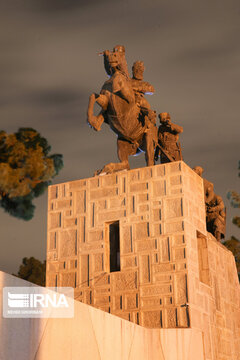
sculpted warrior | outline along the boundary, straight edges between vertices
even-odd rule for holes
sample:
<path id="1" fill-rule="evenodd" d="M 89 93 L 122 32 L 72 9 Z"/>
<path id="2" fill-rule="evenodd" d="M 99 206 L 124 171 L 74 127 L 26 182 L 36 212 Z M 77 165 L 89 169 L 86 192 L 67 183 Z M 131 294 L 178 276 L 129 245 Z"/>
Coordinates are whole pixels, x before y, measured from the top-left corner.
<path id="1" fill-rule="evenodd" d="M 206 213 L 206 218 L 207 230 L 214 235 L 218 242 L 225 236 L 226 218 L 224 203 L 221 196 L 215 194 L 213 184 L 207 180 L 203 178 L 204 190 L 205 201 Z M 197 166 L 193 169 L 201 178 L 203 171 L 203 167 Z"/>
<path id="2" fill-rule="evenodd" d="M 183 128 L 182 127 L 171 122 L 170 113 L 164 112 L 159 114 L 160 125 L 158 129 L 158 144 L 155 153 L 155 160 L 157 161 L 160 154 L 161 163 L 165 163 L 175 161 L 182 160 L 182 156 L 181 149 L 179 141 L 179 134 L 183 132 Z"/>
<path id="3" fill-rule="evenodd" d="M 146 94 L 148 95 L 152 95 L 155 91 L 153 86 L 149 83 L 145 81 L 143 81 L 143 74 L 145 69 L 144 64 L 142 61 L 135 61 L 132 67 L 132 77 L 131 81 L 133 90 L 134 90 L 135 96 L 135 100 L 140 109 L 141 112 L 143 116 L 143 122 L 146 123 L 148 128 L 151 128 L 151 124 L 156 125 L 156 115 L 155 111 L 151 110 L 149 102 L 148 102 L 144 96 Z M 155 127 L 154 132 L 154 140 L 157 145 L 157 130 Z"/>
<path id="4" fill-rule="evenodd" d="M 204 191 L 205 202 L 206 204 L 212 200 L 214 196 L 214 188 L 213 183 L 212 183 L 204 178 L 203 178 L 202 173 L 203 175 L 204 170 L 201 166 L 197 166 L 192 169 L 203 179 Z"/>
<path id="5" fill-rule="evenodd" d="M 144 67 L 144 63 L 141 61 L 135 61 L 132 67 L 132 81 L 131 79 L 133 89 L 135 94 L 136 101 L 141 108 L 144 109 L 150 109 L 150 105 L 146 99 L 145 100 L 144 94 L 147 94 L 152 95 L 155 91 L 153 86 L 147 82 L 143 81 L 143 74 L 145 69 Z"/>
<path id="6" fill-rule="evenodd" d="M 145 132 L 146 140 L 146 145 L 149 150 L 148 150 L 152 155 L 150 156 L 154 157 L 154 150 L 157 144 L 157 137 L 156 116 L 156 112 L 152 110 L 149 103 L 143 95 L 152 95 L 155 91 L 153 86 L 149 83 L 143 80 L 143 74 L 145 69 L 143 61 L 135 61 L 132 67 L 132 77 L 131 82 L 133 90 L 135 95 L 135 99 L 136 103 L 140 110 L 140 118 L 142 122 L 142 125 L 146 128 Z"/>
<path id="7" fill-rule="evenodd" d="M 211 200 L 207 203 L 206 210 L 207 230 L 213 234 L 218 241 L 220 241 L 225 235 L 226 218 L 226 214 L 224 208 L 224 203 L 221 197 L 222 196 L 217 195 L 214 193 L 212 200 Z"/>

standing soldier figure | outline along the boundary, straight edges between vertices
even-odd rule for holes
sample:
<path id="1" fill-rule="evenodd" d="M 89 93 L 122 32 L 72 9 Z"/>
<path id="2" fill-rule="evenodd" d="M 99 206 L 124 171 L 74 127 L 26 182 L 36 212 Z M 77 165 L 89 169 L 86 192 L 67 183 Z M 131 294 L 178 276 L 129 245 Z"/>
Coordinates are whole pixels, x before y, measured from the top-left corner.
<path id="1" fill-rule="evenodd" d="M 214 187 L 213 183 L 212 183 L 204 178 L 203 178 L 202 173 L 203 175 L 204 170 L 201 166 L 197 166 L 193 168 L 194 172 L 198 175 L 203 179 L 204 190 L 205 203 L 207 207 L 207 205 L 214 197 Z"/>
<path id="2" fill-rule="evenodd" d="M 214 187 L 212 183 L 204 178 L 203 177 L 204 192 L 206 212 L 206 219 L 207 231 L 211 233 L 216 239 L 218 241 L 225 237 L 226 221 L 226 214 L 223 199 L 218 195 L 214 194 Z M 203 167 L 197 166 L 192 169 L 202 178 Z"/>
<path id="3" fill-rule="evenodd" d="M 180 144 L 178 141 L 179 139 L 179 133 L 183 133 L 183 128 L 180 126 L 172 123 L 170 117 L 169 113 L 164 112 L 159 114 L 160 125 L 158 131 L 158 144 L 155 151 L 155 161 L 157 161 L 160 154 L 161 163 L 173 162 L 174 161 L 183 160 L 182 156 Z"/>
<path id="4" fill-rule="evenodd" d="M 214 193 L 212 200 L 207 203 L 206 214 L 207 227 L 207 231 L 211 232 L 219 242 L 225 235 L 226 219 L 226 215 L 222 198 Z"/>

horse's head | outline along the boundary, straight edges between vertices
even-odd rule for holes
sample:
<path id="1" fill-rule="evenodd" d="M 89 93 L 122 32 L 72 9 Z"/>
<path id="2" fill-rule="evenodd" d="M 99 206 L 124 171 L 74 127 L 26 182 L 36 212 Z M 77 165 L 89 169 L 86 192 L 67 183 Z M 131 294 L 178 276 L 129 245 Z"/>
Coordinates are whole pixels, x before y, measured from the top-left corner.
<path id="1" fill-rule="evenodd" d="M 120 58 L 119 53 L 112 51 L 113 52 L 109 51 L 108 52 L 108 60 L 110 67 L 115 68 L 113 69 L 117 68 L 120 63 Z"/>
<path id="2" fill-rule="evenodd" d="M 122 72 L 126 75 L 128 76 L 127 63 L 126 64 L 125 54 L 125 50 L 124 46 L 120 45 L 118 45 L 113 48 L 113 51 L 107 50 L 106 50 L 100 54 L 104 56 L 104 66 L 107 73 L 110 77 L 117 70 L 121 71 Z"/>

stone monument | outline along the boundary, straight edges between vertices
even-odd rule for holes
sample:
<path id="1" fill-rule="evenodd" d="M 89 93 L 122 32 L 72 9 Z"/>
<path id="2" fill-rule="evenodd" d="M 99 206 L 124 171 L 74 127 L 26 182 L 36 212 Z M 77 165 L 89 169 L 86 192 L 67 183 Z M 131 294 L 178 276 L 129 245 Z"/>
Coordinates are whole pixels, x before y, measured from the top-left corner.
<path id="1" fill-rule="evenodd" d="M 99 96 L 94 94 L 90 98 L 88 112 L 88 122 L 95 130 L 99 130 L 104 121 L 118 134 L 117 146 L 120 163 L 107 165 L 97 172 L 100 176 L 49 186 L 47 258 L 47 286 L 72 286 L 75 290 L 75 299 L 79 301 L 147 328 L 164 330 L 166 335 L 169 329 L 175 329 L 180 336 L 183 329 L 189 329 L 192 335 L 195 331 L 201 332 L 202 336 L 198 343 L 202 350 L 196 355 L 196 359 L 215 360 L 237 360 L 240 351 L 239 286 L 234 256 L 206 228 L 206 200 L 216 202 L 214 196 L 208 195 L 202 178 L 181 160 L 181 153 L 176 145 L 178 138 L 174 138 L 173 152 L 171 146 L 167 149 L 164 142 L 160 144 L 162 164 L 154 165 L 154 151 L 158 144 L 154 113 L 147 104 L 144 97 L 143 85 L 151 88 L 150 84 L 143 84 L 143 65 L 138 63 L 140 75 L 135 72 L 133 79 L 129 79 L 124 46 L 116 46 L 112 52 L 103 51 L 105 68 L 110 78 L 104 84 Z M 139 148 L 146 150 L 147 167 L 129 170 L 128 156 L 137 152 Z M 164 126 L 171 128 L 175 136 L 183 130 L 168 120 Z M 102 109 L 97 117 L 93 113 L 93 106 L 96 101 Z M 184 340 L 180 340 L 182 348 L 186 352 Z"/>

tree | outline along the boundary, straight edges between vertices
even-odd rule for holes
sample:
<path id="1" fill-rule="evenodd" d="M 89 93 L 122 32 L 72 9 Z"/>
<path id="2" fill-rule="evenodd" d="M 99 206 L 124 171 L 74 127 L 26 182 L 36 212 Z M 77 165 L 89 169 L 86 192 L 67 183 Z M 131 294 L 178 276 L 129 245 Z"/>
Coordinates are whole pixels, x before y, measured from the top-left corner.
<path id="1" fill-rule="evenodd" d="M 232 252 L 235 258 L 238 273 L 239 279 L 240 281 L 240 240 L 233 236 L 228 240 L 222 243 Z M 240 208 L 240 194 L 239 194 L 235 191 L 229 191 L 227 195 L 227 196 L 230 201 L 232 207 L 236 208 Z M 235 224 L 239 229 L 240 227 L 240 218 L 239 216 L 235 216 L 232 220 L 233 224 Z M 240 171 L 240 160 L 239 163 L 239 168 L 238 168 Z M 240 173 L 237 175 L 240 176 Z"/>
<path id="2" fill-rule="evenodd" d="M 32 257 L 29 258 L 25 257 L 22 260 L 22 264 L 20 265 L 17 277 L 28 281 L 40 286 L 45 286 L 46 274 L 46 261 L 42 262 Z"/>
<path id="3" fill-rule="evenodd" d="M 240 208 L 240 194 L 235 191 L 229 191 L 227 195 L 227 196 L 230 201 L 232 207 L 236 208 Z M 240 228 L 240 218 L 239 216 L 235 216 L 232 221 L 232 222 Z M 239 163 L 238 169 L 240 170 L 240 160 Z M 240 171 L 238 175 L 240 178 Z"/>
<path id="4" fill-rule="evenodd" d="M 235 258 L 237 270 L 238 272 L 239 281 L 240 279 L 240 242 L 236 237 L 232 236 L 231 237 L 230 239 L 223 242 L 223 246 L 224 244 L 233 254 Z"/>
<path id="5" fill-rule="evenodd" d="M 35 207 L 32 203 L 33 199 L 44 193 L 44 192 L 51 183 L 53 178 L 58 174 L 63 165 L 62 155 L 58 154 L 49 155 L 51 148 L 46 139 L 40 135 L 37 131 L 31 128 L 20 128 L 15 134 L 8 134 L 4 131 L 0 131 L 0 206 L 11 215 L 25 220 L 29 220 L 33 217 Z"/>

